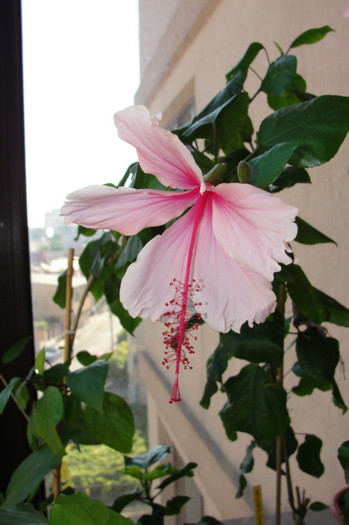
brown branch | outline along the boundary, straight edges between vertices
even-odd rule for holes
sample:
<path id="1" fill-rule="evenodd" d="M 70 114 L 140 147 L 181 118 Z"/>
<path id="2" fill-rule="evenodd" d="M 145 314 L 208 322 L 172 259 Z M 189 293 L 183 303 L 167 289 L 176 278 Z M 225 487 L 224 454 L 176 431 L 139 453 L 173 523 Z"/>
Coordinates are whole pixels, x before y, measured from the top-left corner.
<path id="1" fill-rule="evenodd" d="M 76 312 L 73 325 L 71 336 L 71 347 L 72 349 L 73 345 L 80 318 L 82 311 L 84 303 L 88 294 L 96 280 L 96 276 L 92 274 L 89 277 L 78 306 L 77 312 Z"/>

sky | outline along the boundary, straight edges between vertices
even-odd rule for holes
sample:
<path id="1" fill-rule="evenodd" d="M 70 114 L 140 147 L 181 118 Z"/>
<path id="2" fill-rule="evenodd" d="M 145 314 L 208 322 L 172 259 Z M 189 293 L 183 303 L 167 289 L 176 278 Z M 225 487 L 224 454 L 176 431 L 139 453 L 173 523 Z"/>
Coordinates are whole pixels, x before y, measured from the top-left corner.
<path id="1" fill-rule="evenodd" d="M 129 164 L 137 159 L 135 149 L 119 139 L 113 121 L 114 112 L 133 104 L 134 95 L 139 85 L 138 2 L 134 0 L 22 0 L 22 12 L 25 130 L 28 217 L 29 227 L 44 227 L 44 212 L 61 207 L 67 194 L 90 184 L 118 183 Z"/>

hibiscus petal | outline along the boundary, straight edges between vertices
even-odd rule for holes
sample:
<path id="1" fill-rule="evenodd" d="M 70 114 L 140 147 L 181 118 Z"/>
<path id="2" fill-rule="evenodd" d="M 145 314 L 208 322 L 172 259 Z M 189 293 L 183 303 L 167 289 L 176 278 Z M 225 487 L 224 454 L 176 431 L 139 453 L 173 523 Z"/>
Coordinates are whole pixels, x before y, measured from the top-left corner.
<path id="1" fill-rule="evenodd" d="M 139 161 L 144 172 L 154 174 L 161 183 L 172 188 L 187 189 L 193 188 L 197 186 L 201 186 L 201 191 L 204 191 L 204 184 L 201 171 L 194 160 L 188 149 L 184 146 L 176 135 L 162 128 L 159 124 L 159 119 L 155 116 L 151 117 L 147 108 L 143 106 L 132 106 L 115 114 L 114 119 L 115 124 L 118 130 L 119 137 L 134 146 L 137 150 Z"/>
<path id="2" fill-rule="evenodd" d="M 226 332 L 231 329 L 238 332 L 243 324 L 247 321 L 251 327 L 253 323 L 262 323 L 275 310 L 276 300 L 270 281 L 252 270 L 243 266 L 235 259 L 229 256 L 218 241 L 212 226 L 212 212 L 212 197 L 207 202 L 206 209 L 198 230 L 195 251 L 195 256 L 192 275 L 202 288 L 195 298 L 200 304 L 196 308 L 206 322 L 214 329 L 221 332 Z"/>
<path id="3" fill-rule="evenodd" d="M 291 258 L 285 253 L 289 249 L 287 242 L 293 240 L 297 233 L 297 227 L 294 221 L 298 211 L 295 207 L 285 204 L 277 198 L 265 191 L 247 184 L 232 183 L 234 184 L 223 184 L 209 188 L 213 196 L 213 229 L 217 239 L 226 253 L 240 262 L 242 266 L 249 268 L 272 281 L 274 272 L 281 270 L 279 263 L 290 264 Z"/>
<path id="4" fill-rule="evenodd" d="M 143 318 L 151 317 L 153 321 L 159 320 L 168 309 L 167 303 L 175 297 L 175 290 L 171 283 L 174 279 L 183 282 L 184 278 L 192 229 L 192 215 L 191 210 L 169 228 L 161 235 L 154 237 L 140 252 L 135 263 L 130 265 L 122 281 L 120 291 L 120 300 L 133 318 L 139 316 Z"/>
<path id="5" fill-rule="evenodd" d="M 61 208 L 61 214 L 65 216 L 65 223 L 75 223 L 87 227 L 97 229 L 109 229 L 117 231 L 125 235 L 133 235 L 147 227 L 163 225 L 170 220 L 180 215 L 195 202 L 199 192 L 199 188 L 183 192 L 142 189 L 138 190 L 126 187 L 115 188 L 108 186 L 99 186 L 95 185 L 79 190 L 68 195 L 66 204 Z"/>
<path id="6" fill-rule="evenodd" d="M 250 325 L 254 322 L 262 323 L 275 308 L 275 296 L 267 279 L 249 269 L 242 267 L 239 262 L 228 256 L 219 243 L 212 229 L 212 197 L 207 202 L 205 211 L 198 228 L 194 249 L 190 280 L 194 279 L 200 288 L 192 299 L 199 303 L 195 308 L 213 329 L 226 333 L 231 329 L 238 331 L 243 323 L 248 321 Z M 175 279 L 180 282 L 184 282 L 189 247 L 198 204 L 194 207 L 160 236 L 153 238 L 141 251 L 135 263 L 131 264 L 124 277 L 121 285 L 120 298 L 124 306 L 132 316 L 150 317 L 154 321 L 162 318 L 167 309 L 166 304 L 176 296 L 175 288 L 170 283 Z"/>

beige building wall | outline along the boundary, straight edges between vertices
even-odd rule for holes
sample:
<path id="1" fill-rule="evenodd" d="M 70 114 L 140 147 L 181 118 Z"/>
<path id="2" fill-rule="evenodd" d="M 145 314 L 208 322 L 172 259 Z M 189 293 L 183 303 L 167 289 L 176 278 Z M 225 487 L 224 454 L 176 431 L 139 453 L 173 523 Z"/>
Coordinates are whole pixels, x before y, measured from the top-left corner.
<path id="1" fill-rule="evenodd" d="M 299 73 L 307 79 L 309 93 L 349 95 L 348 37 L 349 19 L 342 15 L 349 6 L 346 0 L 227 0 L 140 0 L 141 83 L 134 102 L 147 105 L 153 113 L 162 112 L 164 126 L 194 97 L 197 112 L 225 85 L 225 75 L 237 62 L 252 41 L 260 41 L 266 46 L 271 61 L 279 56 L 273 40 L 286 49 L 295 37 L 309 28 L 329 25 L 337 32 L 328 34 L 322 42 L 296 49 Z M 182 464 L 191 460 L 198 463 L 195 476 L 196 490 L 192 487 L 197 521 L 202 514 L 210 514 L 219 519 L 249 518 L 253 521 L 236 521 L 240 523 L 254 523 L 251 486 L 261 483 L 266 516 L 274 513 L 275 475 L 265 467 L 266 455 L 257 451 L 254 471 L 248 476 L 249 486 L 243 499 L 236 499 L 240 463 L 251 437 L 240 433 L 237 443 L 228 441 L 217 413 L 225 400 L 219 393 L 215 397 L 208 412 L 198 405 L 205 383 L 206 361 L 216 345 L 219 336 L 207 327 L 201 330 L 192 361 L 193 370 L 184 372 L 180 378 L 183 403 L 168 405 L 173 374 L 161 367 L 163 352 L 162 325 L 146 321 L 139 327 L 135 343 L 140 351 L 140 361 L 142 376 L 148 391 L 150 447 L 164 441 L 173 447 L 175 460 Z M 335 159 L 321 167 L 311 169 L 312 185 L 301 185 L 281 193 L 282 199 L 299 207 L 301 217 L 338 242 L 338 246 L 326 245 L 311 247 L 293 243 L 293 248 L 312 284 L 349 306 L 347 263 L 349 251 L 348 226 L 348 139 Z M 318 392 L 310 397 L 300 398 L 290 395 L 289 403 L 294 431 L 315 433 L 324 440 L 322 459 L 326 467 L 324 479 L 316 480 L 300 473 L 292 457 L 293 483 L 305 489 L 311 499 L 329 503 L 332 495 L 344 485 L 344 476 L 337 459 L 337 447 L 349 437 L 348 415 L 342 416 L 340 410 L 333 406 L 330 393 Z M 271 112 L 261 93 L 252 104 L 251 115 L 256 130 L 260 121 Z M 340 339 L 342 356 L 349 370 L 348 350 L 349 334 L 346 330 L 329 325 L 329 333 Z M 345 402 L 349 405 L 348 382 L 345 378 L 344 367 L 339 366 L 337 377 Z M 253 67 L 264 74 L 267 66 L 265 54 L 261 52 Z M 243 362 L 234 359 L 224 377 L 237 373 Z M 331 523 L 333 518 L 318 514 L 306 523 Z M 249 93 L 254 93 L 257 83 L 251 71 L 246 86 Z M 283 510 L 288 512 L 286 489 L 283 485 Z M 294 384 L 290 373 L 286 378 L 286 388 L 290 389 Z M 184 523 L 189 517 L 182 515 L 175 523 Z M 291 352 L 285 370 L 292 366 Z"/>

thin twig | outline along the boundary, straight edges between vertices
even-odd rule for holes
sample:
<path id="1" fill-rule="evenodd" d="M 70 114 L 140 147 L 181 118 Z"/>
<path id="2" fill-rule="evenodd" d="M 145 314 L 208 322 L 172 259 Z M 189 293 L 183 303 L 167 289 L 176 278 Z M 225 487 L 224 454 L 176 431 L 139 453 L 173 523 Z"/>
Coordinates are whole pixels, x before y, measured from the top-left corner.
<path id="1" fill-rule="evenodd" d="M 263 46 L 264 52 L 265 52 L 268 63 L 270 66 L 270 61 L 268 53 L 266 48 L 264 47 Z"/>
<path id="2" fill-rule="evenodd" d="M 286 478 L 288 497 L 291 509 L 292 509 L 293 513 L 293 517 L 295 517 L 295 512 L 294 497 L 293 490 L 289 460 L 286 441 L 285 435 L 283 435 L 283 451 L 285 460 L 286 472 Z"/>
<path id="3" fill-rule="evenodd" d="M 75 315 L 72 331 L 71 338 L 71 348 L 73 348 L 73 345 L 80 318 L 82 311 L 84 303 L 88 294 L 96 280 L 96 276 L 92 273 L 89 277 L 86 285 L 80 300 L 77 311 Z"/>
<path id="4" fill-rule="evenodd" d="M 250 66 L 249 67 L 249 68 L 259 79 L 261 81 L 263 80 L 261 76 L 259 75 L 255 69 Z"/>
<path id="5" fill-rule="evenodd" d="M 18 402 L 16 398 L 13 393 L 12 391 L 10 395 L 10 396 L 13 400 L 22 414 L 29 423 L 29 417 L 26 413 L 22 408 Z M 1 373 L 0 375 L 0 379 L 6 388 L 9 385 Z"/>

